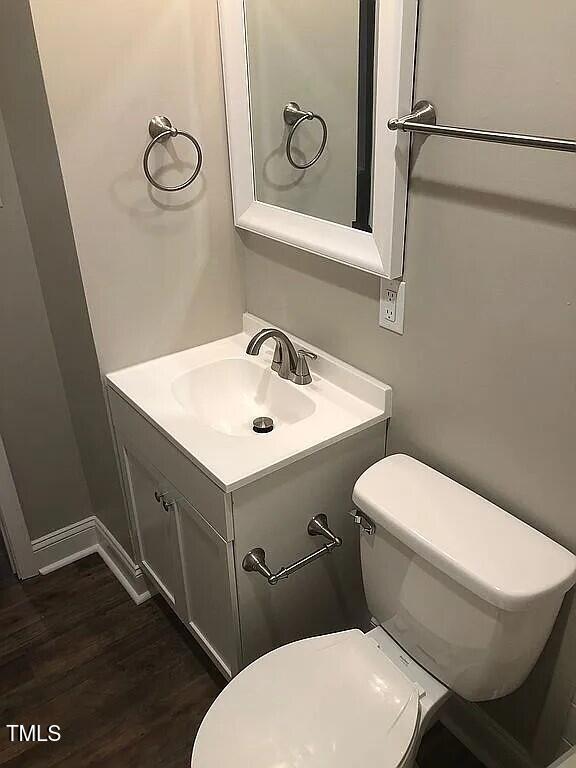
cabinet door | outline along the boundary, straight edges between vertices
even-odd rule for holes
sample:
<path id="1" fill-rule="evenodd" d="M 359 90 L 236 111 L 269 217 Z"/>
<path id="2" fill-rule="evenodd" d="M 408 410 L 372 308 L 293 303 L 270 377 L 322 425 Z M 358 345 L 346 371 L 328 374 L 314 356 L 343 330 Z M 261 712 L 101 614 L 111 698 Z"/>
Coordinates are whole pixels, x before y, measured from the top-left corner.
<path id="1" fill-rule="evenodd" d="M 231 542 L 226 542 L 190 504 L 179 499 L 177 507 L 180 546 L 187 615 L 190 630 L 225 675 L 229 677 L 237 671 L 237 613 L 233 608 L 233 555 Z"/>
<path id="2" fill-rule="evenodd" d="M 175 602 L 174 588 L 175 584 L 173 536 L 174 516 L 174 507 L 169 503 L 173 500 L 166 483 L 161 476 L 131 453 L 125 452 L 130 487 L 133 515 L 136 526 L 142 564 L 147 574 L 153 581 L 163 596 L 174 606 Z"/>

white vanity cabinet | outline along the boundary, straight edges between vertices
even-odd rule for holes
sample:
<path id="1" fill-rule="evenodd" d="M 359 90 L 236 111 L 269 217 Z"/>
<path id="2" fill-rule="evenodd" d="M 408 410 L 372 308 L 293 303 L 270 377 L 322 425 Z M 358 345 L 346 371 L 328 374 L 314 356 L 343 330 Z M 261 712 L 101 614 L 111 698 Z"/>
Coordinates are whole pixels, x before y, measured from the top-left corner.
<path id="1" fill-rule="evenodd" d="M 121 389 L 125 374 L 109 375 L 106 389 L 129 514 L 134 553 L 148 579 L 227 678 L 263 654 L 289 642 L 314 635 L 365 625 L 369 619 L 362 590 L 358 532 L 351 513 L 353 485 L 362 472 L 384 455 L 389 389 L 363 376 L 352 396 L 317 380 L 309 392 L 289 389 L 285 394 L 264 366 L 255 370 L 259 394 L 268 383 L 275 398 L 286 397 L 286 403 L 312 402 L 309 432 L 302 428 L 298 455 L 288 461 L 277 458 L 285 439 L 295 440 L 296 427 L 287 428 L 273 436 L 211 436 L 198 415 L 171 401 L 164 414 L 150 413 L 163 401 L 156 388 L 165 386 L 165 377 L 153 375 L 146 383 L 146 392 L 153 393 L 152 408 L 139 404 L 142 394 Z M 244 559 L 252 550 L 264 550 L 267 567 L 274 573 L 324 547 L 326 538 L 310 535 L 307 524 L 319 514 L 326 515 L 329 527 L 343 544 L 293 573 L 290 577 L 272 584 L 261 573 L 244 570 Z M 195 442 L 193 449 L 163 421 L 172 417 L 180 422 Z M 261 462 L 262 468 L 238 479 L 228 477 L 244 469 L 248 462 Z M 315 428 L 325 430 L 328 439 L 318 446 L 307 445 Z M 237 355 L 224 361 L 232 374 Z M 346 383 L 352 374 L 345 368 L 338 381 Z M 341 424 L 347 431 L 335 438 L 332 432 Z M 279 417 L 294 416 L 289 407 Z M 198 457 L 210 450 L 210 461 Z M 215 342 L 220 355 L 225 342 Z M 319 399 L 325 387 L 326 400 Z M 368 403 L 357 398 L 365 394 Z"/>
<path id="2" fill-rule="evenodd" d="M 225 493 L 210 480 L 140 413 L 114 392 L 109 390 L 108 398 L 128 507 L 133 544 L 136 556 L 153 585 L 172 608 L 225 676 L 230 677 L 239 671 L 241 663 L 240 642 L 234 571 L 230 495 Z"/>
<path id="3" fill-rule="evenodd" d="M 237 637 L 233 607 L 234 581 L 233 547 L 163 475 L 130 447 L 129 440 L 122 445 L 123 462 L 134 536 L 142 568 L 156 589 L 184 622 L 224 674 L 230 676 L 237 667 L 236 656 Z"/>
<path id="4" fill-rule="evenodd" d="M 233 543 L 226 541 L 183 495 L 144 459 L 135 456 L 132 448 L 124 442 L 121 448 L 124 460 L 124 475 L 127 482 L 132 524 L 142 568 L 157 590 L 178 615 L 225 675 L 230 677 L 237 668 L 236 652 L 237 635 L 232 602 L 234 591 Z"/>
<path id="5" fill-rule="evenodd" d="M 171 500 L 174 494 L 165 479 L 143 460 L 135 456 L 129 449 L 125 449 L 125 467 L 130 503 L 133 513 L 134 529 L 138 542 L 142 567 L 157 589 L 173 607 L 176 607 L 175 586 L 180 576 L 173 557 L 177 533 L 174 506 Z"/>
<path id="6" fill-rule="evenodd" d="M 234 614 L 233 599 L 235 592 L 233 553 L 233 543 L 225 541 L 188 501 L 181 499 L 177 503 L 177 518 L 179 546 L 178 557 L 182 570 L 185 606 L 185 620 L 194 635 L 226 674 L 231 674 L 236 668 L 238 633 Z"/>

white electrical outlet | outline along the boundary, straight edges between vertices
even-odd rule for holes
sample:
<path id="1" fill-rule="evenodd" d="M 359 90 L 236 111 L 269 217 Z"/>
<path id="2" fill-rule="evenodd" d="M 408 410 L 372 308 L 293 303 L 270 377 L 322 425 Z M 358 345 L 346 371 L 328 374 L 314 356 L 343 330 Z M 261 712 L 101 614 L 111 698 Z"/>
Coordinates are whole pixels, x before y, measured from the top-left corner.
<path id="1" fill-rule="evenodd" d="M 394 323 L 396 319 L 396 314 L 397 292 L 389 288 L 384 288 L 381 293 L 380 308 L 382 317 L 389 322 Z"/>
<path id="2" fill-rule="evenodd" d="M 390 280 L 382 278 L 380 282 L 380 299 L 379 326 L 403 335 L 404 327 L 404 316 L 405 294 L 406 282 L 399 280 Z"/>

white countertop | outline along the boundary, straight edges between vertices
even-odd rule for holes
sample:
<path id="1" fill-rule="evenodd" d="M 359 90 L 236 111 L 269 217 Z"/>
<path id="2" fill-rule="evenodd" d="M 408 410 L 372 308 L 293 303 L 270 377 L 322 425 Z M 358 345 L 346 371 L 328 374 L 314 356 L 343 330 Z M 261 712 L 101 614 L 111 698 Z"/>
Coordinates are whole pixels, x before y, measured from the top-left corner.
<path id="1" fill-rule="evenodd" d="M 227 493 L 312 453 L 380 422 L 390 417 L 392 392 L 389 386 L 289 334 L 296 347 L 303 347 L 316 353 L 319 359 L 310 362 L 313 383 L 303 386 L 268 379 L 278 375 L 270 371 L 274 343 L 266 343 L 257 357 L 247 356 L 244 350 L 255 332 L 270 325 L 246 313 L 242 333 L 111 373 L 106 377 L 107 385 L 132 405 Z M 208 368 L 212 363 L 237 360 L 250 361 L 250 366 L 257 366 L 263 380 L 277 387 L 290 387 L 279 391 L 300 402 L 310 403 L 310 415 L 285 424 L 268 434 L 256 434 L 249 429 L 241 434 L 224 434 L 208 424 L 212 409 L 200 411 L 198 403 L 192 403 L 196 410 L 187 408 L 178 395 L 178 383 L 198 369 L 202 369 L 200 382 L 219 370 L 233 370 L 246 364 L 227 362 L 225 368 Z M 217 409 L 231 383 L 216 380 L 201 393 L 201 407 L 213 402 L 212 408 Z"/>

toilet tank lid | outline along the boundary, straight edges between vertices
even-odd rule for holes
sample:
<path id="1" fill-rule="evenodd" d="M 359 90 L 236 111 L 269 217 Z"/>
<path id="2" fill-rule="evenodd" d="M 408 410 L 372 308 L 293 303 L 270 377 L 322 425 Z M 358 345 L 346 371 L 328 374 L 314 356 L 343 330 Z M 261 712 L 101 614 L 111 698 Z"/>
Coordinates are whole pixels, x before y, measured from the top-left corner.
<path id="1" fill-rule="evenodd" d="M 356 483 L 353 494 L 354 503 L 380 526 L 388 531 L 413 551 L 460 584 L 495 606 L 507 610 L 522 610 L 544 596 L 568 591 L 576 581 L 576 557 L 566 549 L 489 501 L 409 456 L 398 454 L 383 459 L 366 470 Z"/>

